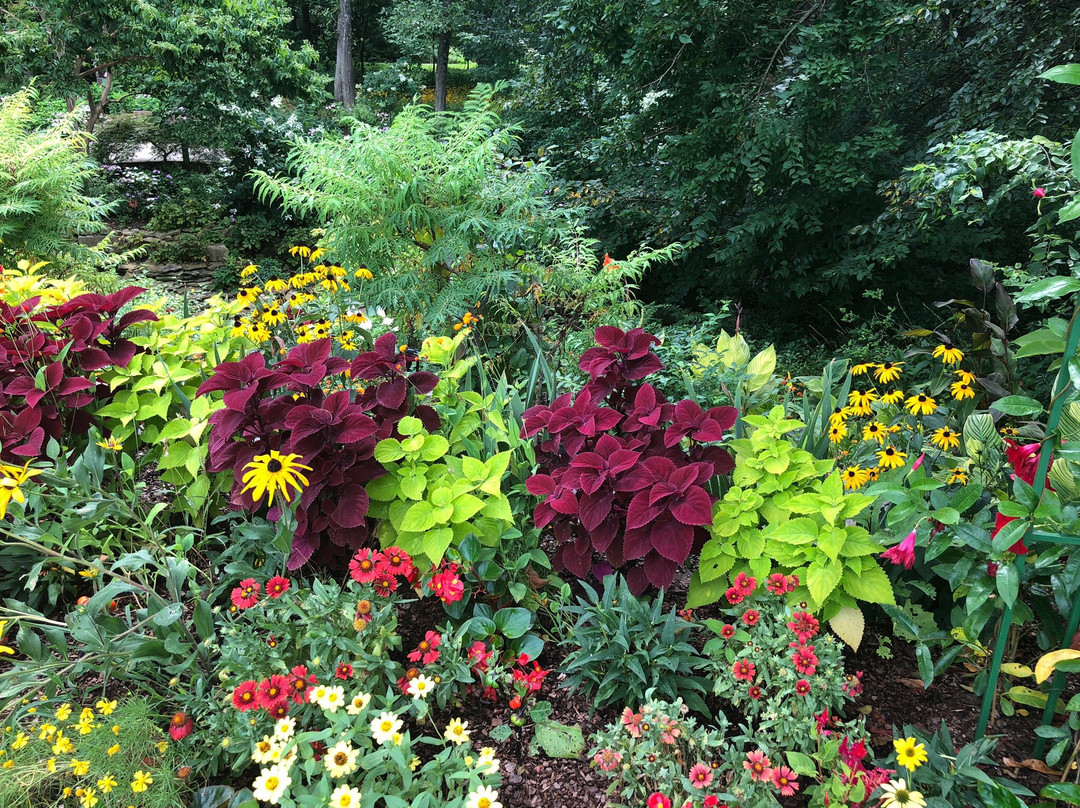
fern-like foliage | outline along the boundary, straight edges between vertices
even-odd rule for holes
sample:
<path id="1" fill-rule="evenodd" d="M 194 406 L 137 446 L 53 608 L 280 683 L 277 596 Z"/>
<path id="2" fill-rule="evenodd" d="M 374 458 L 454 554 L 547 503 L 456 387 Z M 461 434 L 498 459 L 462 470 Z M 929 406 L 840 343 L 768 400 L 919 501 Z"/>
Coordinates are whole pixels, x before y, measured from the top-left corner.
<path id="1" fill-rule="evenodd" d="M 109 209 L 100 199 L 83 194 L 86 181 L 97 167 L 86 155 L 87 134 L 79 131 L 69 116 L 54 122 L 46 128 L 36 129 L 31 126 L 31 114 L 37 91 L 30 87 L 0 100 L 0 237 L 5 251 L 43 258 L 64 254 L 91 257 L 94 252 L 75 243 L 75 236 L 102 230 L 101 218 Z"/>
<path id="2" fill-rule="evenodd" d="M 516 128 L 504 125 L 493 106 L 494 87 L 481 85 L 470 96 L 461 112 L 435 113 L 424 105 L 408 105 L 385 130 L 355 122 L 347 136 L 331 136 L 319 141 L 296 141 L 288 162 L 291 177 L 255 172 L 257 192 L 263 201 L 278 200 L 289 212 L 314 216 L 326 222 L 322 245 L 334 260 L 350 269 L 366 266 L 376 277 L 363 288 L 366 301 L 411 314 L 431 324 L 453 318 L 480 299 L 510 295 L 521 287 L 520 267 L 577 235 L 575 224 L 549 202 L 550 177 L 543 166 L 511 157 L 517 144 Z"/>

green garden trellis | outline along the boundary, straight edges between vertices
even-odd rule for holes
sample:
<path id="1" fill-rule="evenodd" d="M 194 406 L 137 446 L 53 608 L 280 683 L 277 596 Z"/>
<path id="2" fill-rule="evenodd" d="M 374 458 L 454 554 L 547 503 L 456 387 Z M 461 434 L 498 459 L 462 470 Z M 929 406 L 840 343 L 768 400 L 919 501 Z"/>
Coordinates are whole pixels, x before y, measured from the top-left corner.
<path id="1" fill-rule="evenodd" d="M 1044 437 L 1041 442 L 1033 489 L 1040 500 L 1045 489 L 1051 455 L 1058 438 L 1058 426 L 1072 386 L 1069 367 L 1080 345 L 1080 307 L 1069 322 L 1064 353 L 1055 383 Z M 980 739 L 985 734 L 993 707 L 1002 663 L 1013 616 L 1013 605 L 1006 604 L 1001 621 L 989 672 L 986 691 L 975 735 Z M 1033 519 L 1023 535 L 1023 542 L 1030 548 L 1035 542 L 1048 542 L 1060 545 L 1080 546 L 1080 536 L 1068 536 L 1036 530 Z M 1064 685 L 1064 673 L 1058 670 L 1053 676 L 1047 704 L 1041 721 L 1044 726 L 1052 721 L 1059 695 Z M 1066 640 L 1075 634 L 1080 623 L 1080 598 L 1074 598 L 1064 635 Z M 1046 739 L 1039 737 L 1034 750 L 1034 757 L 1041 758 Z M 1016 561 L 1018 578 L 1022 578 L 1026 555 L 1019 555 Z"/>

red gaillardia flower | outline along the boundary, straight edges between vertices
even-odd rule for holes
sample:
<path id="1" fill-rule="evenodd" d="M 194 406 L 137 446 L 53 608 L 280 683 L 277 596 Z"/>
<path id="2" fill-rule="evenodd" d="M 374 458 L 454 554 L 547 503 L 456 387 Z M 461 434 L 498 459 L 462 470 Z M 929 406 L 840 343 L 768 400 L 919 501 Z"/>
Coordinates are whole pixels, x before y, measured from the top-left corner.
<path id="1" fill-rule="evenodd" d="M 189 736 L 193 729 L 193 721 L 185 712 L 177 712 L 170 721 L 169 732 L 171 738 L 175 741 L 179 741 Z"/>
<path id="2" fill-rule="evenodd" d="M 253 579 L 249 578 L 241 581 L 240 585 L 232 590 L 231 597 L 232 603 L 239 609 L 246 609 L 254 606 L 257 602 L 260 589 L 260 584 Z"/>
<path id="3" fill-rule="evenodd" d="M 289 682 L 288 691 L 294 703 L 303 705 L 307 702 L 307 689 L 311 686 L 317 684 L 317 679 L 314 674 L 308 674 L 305 666 L 296 666 L 291 669 L 292 677 Z"/>
<path id="4" fill-rule="evenodd" d="M 373 582 L 381 573 L 381 554 L 373 554 L 370 549 L 364 548 L 357 552 L 349 564 L 350 575 L 355 581 L 362 584 Z"/>
<path id="5" fill-rule="evenodd" d="M 289 681 L 286 677 L 279 675 L 273 675 L 260 683 L 258 691 L 259 706 L 268 711 L 276 707 L 279 701 L 285 701 L 288 697 L 288 689 Z"/>
<path id="6" fill-rule="evenodd" d="M 281 576 L 274 576 L 267 581 L 265 590 L 267 595 L 274 599 L 278 598 L 287 592 L 290 587 L 290 580 Z"/>
<path id="7" fill-rule="evenodd" d="M 352 664 L 341 662 L 336 666 L 335 677 L 342 680 L 348 680 L 352 678 L 354 674 L 354 669 Z"/>
<path id="8" fill-rule="evenodd" d="M 795 689 L 796 694 L 803 696 L 808 695 L 811 691 L 811 686 L 808 680 L 804 679 L 800 679 L 796 682 Z"/>
<path id="9" fill-rule="evenodd" d="M 440 655 L 437 649 L 441 642 L 442 638 L 438 632 L 432 631 L 427 631 L 424 640 L 421 641 L 416 649 L 408 654 L 408 659 L 413 662 L 421 662 L 424 664 L 431 664 L 437 661 Z"/>
<path id="10" fill-rule="evenodd" d="M 257 692 L 257 683 L 253 680 L 249 680 L 241 683 L 235 690 L 232 697 L 232 701 L 235 708 L 242 712 L 257 708 L 259 704 Z"/>
<path id="11" fill-rule="evenodd" d="M 756 676 L 756 667 L 754 663 L 745 659 L 740 659 L 735 662 L 732 668 L 735 680 L 753 681 Z"/>

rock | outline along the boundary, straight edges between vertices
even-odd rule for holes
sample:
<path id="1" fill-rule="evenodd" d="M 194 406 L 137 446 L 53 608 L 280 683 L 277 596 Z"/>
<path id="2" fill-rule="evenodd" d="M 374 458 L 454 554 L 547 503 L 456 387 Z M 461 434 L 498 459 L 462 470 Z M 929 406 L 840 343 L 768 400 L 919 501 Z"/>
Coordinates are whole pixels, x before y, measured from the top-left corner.
<path id="1" fill-rule="evenodd" d="M 89 247 L 95 247 L 105 238 L 105 234 L 92 234 L 88 235 L 79 236 L 77 240 L 79 244 Z"/>
<path id="2" fill-rule="evenodd" d="M 228 248 L 222 244 L 208 244 L 205 248 L 205 253 L 209 262 L 218 263 L 224 263 L 229 252 Z"/>

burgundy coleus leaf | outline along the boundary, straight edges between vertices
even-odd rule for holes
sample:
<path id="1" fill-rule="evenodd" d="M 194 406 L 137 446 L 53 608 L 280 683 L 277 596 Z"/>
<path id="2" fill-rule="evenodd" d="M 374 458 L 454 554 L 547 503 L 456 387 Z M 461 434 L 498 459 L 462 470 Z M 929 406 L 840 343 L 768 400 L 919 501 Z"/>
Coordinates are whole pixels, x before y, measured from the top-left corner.
<path id="1" fill-rule="evenodd" d="M 572 455 L 578 454 L 588 438 L 596 437 L 614 428 L 622 418 L 621 414 L 614 410 L 594 405 L 591 396 L 587 391 L 582 391 L 572 405 L 563 407 L 553 413 L 547 424 L 547 432 L 557 437 Z"/>
<path id="2" fill-rule="evenodd" d="M 372 351 L 359 353 L 353 360 L 350 367 L 350 374 L 353 379 L 374 381 L 378 379 L 394 377 L 402 372 L 404 365 L 402 356 L 398 350 L 398 344 L 396 334 L 389 332 L 376 339 Z"/>
<path id="3" fill-rule="evenodd" d="M 610 391 L 630 381 L 643 378 L 663 368 L 658 356 L 651 351 L 652 344 L 659 344 L 659 339 L 639 328 L 626 332 L 610 325 L 596 329 L 595 336 L 598 346 L 584 351 L 578 366 L 590 376 L 590 382 L 586 387 L 598 401 L 604 399 Z"/>
<path id="4" fill-rule="evenodd" d="M 610 486 L 618 476 L 633 467 L 640 458 L 640 453 L 623 448 L 622 442 L 610 435 L 601 435 L 593 452 L 583 452 L 574 457 L 562 479 L 563 484 L 574 489 L 579 489 L 589 495 L 595 494 L 605 486 Z"/>
<path id="5" fill-rule="evenodd" d="M 289 408 L 283 422 L 290 431 L 289 445 L 304 456 L 313 455 L 328 445 L 358 443 L 375 435 L 378 430 L 377 424 L 359 406 L 352 404 L 348 391 L 338 391 L 327 396 L 320 406 L 300 405 Z M 318 438 L 313 443 L 309 438 Z"/>
<path id="6" fill-rule="evenodd" d="M 565 393 L 552 401 L 550 405 L 537 405 L 526 410 L 523 415 L 523 426 L 521 436 L 524 438 L 533 436 L 546 429 L 553 413 L 572 404 L 573 398 L 572 393 Z"/>
<path id="7" fill-rule="evenodd" d="M 724 432 L 733 426 L 738 416 L 738 409 L 730 407 L 715 407 L 705 411 L 694 401 L 688 399 L 675 403 L 673 421 L 665 433 L 665 446 L 672 447 L 676 445 L 686 436 L 699 443 L 709 443 L 723 440 Z"/>
<path id="8" fill-rule="evenodd" d="M 577 499 L 573 491 L 551 476 L 543 474 L 537 474 L 530 477 L 526 482 L 526 488 L 531 493 L 545 498 L 544 504 L 558 514 L 567 515 L 575 515 L 578 511 Z M 550 518 L 546 521 L 550 522 Z"/>
<path id="9" fill-rule="evenodd" d="M 426 395 L 432 392 L 437 385 L 439 380 L 436 374 L 426 371 L 418 371 L 412 373 L 407 376 L 408 384 L 418 393 L 422 395 Z"/>
<path id="10" fill-rule="evenodd" d="M 659 553 L 654 552 L 646 556 L 643 563 L 644 571 L 649 583 L 656 588 L 665 589 L 670 586 L 680 563 L 665 557 Z"/>
<path id="11" fill-rule="evenodd" d="M 330 355 L 331 347 L 331 339 L 321 339 L 296 346 L 290 350 L 285 359 L 274 365 L 272 369 L 288 379 L 287 385 L 290 390 L 302 392 L 316 388 L 326 377 L 341 374 L 348 368 L 348 363 L 342 358 Z"/>
<path id="12" fill-rule="evenodd" d="M 719 446 L 703 446 L 695 444 L 690 450 L 689 454 L 691 461 L 706 463 L 712 466 L 710 477 L 726 474 L 735 468 L 735 460 L 727 450 Z"/>
<path id="13" fill-rule="evenodd" d="M 201 396 L 216 391 L 227 391 L 240 390 L 250 385 L 267 371 L 264 357 L 260 351 L 254 351 L 238 362 L 225 362 L 216 366 L 210 378 L 203 382 L 197 390 L 197 395 Z"/>
<path id="14" fill-rule="evenodd" d="M 658 429 L 661 423 L 671 420 L 674 409 L 652 385 L 645 383 L 638 388 L 635 395 L 633 408 L 628 412 L 621 427 L 626 433 L 634 433 L 646 429 Z"/>
<path id="15" fill-rule="evenodd" d="M 369 499 L 366 489 L 360 484 L 350 484 L 343 489 L 331 516 L 332 521 L 344 528 L 358 528 L 363 525 L 369 506 Z"/>

